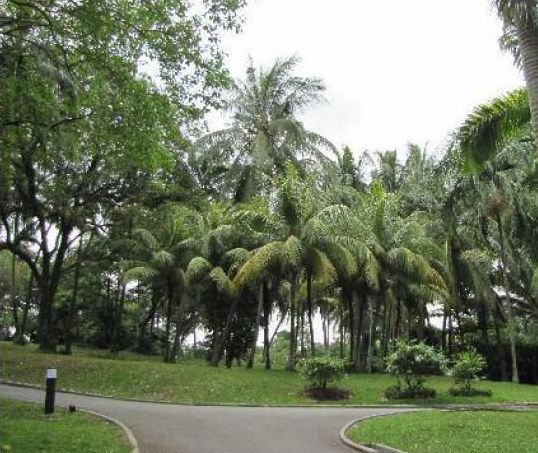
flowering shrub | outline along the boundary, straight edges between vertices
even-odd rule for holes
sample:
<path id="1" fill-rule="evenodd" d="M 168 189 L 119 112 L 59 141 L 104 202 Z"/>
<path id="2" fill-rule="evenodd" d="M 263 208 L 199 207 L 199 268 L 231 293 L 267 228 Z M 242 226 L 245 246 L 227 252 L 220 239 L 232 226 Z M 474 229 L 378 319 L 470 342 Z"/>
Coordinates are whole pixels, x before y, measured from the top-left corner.
<path id="1" fill-rule="evenodd" d="M 483 356 L 474 351 L 468 351 L 458 355 L 455 363 L 452 369 L 452 375 L 455 381 L 456 387 L 450 389 L 450 393 L 456 396 L 478 396 L 476 395 L 489 396 L 492 394 L 490 390 L 482 390 L 472 389 L 472 382 L 478 380 L 480 374 L 486 366 L 486 362 Z"/>
<path id="2" fill-rule="evenodd" d="M 302 376 L 309 380 L 312 388 L 325 390 L 328 384 L 335 382 L 343 378 L 345 374 L 344 362 L 341 360 L 332 358 L 328 356 L 318 356 L 313 358 L 304 359 L 300 362 L 300 366 L 299 370 Z"/>
<path id="3" fill-rule="evenodd" d="M 431 397 L 435 396 L 435 390 L 424 388 L 425 377 L 429 375 L 441 375 L 446 373 L 446 359 L 442 353 L 437 352 L 434 348 L 423 343 L 410 342 L 399 340 L 395 344 L 390 354 L 387 359 L 387 372 L 396 376 L 398 380 L 396 385 L 386 390 L 385 394 L 387 398 L 410 398 Z M 402 389 L 402 380 L 405 384 L 405 388 Z"/>

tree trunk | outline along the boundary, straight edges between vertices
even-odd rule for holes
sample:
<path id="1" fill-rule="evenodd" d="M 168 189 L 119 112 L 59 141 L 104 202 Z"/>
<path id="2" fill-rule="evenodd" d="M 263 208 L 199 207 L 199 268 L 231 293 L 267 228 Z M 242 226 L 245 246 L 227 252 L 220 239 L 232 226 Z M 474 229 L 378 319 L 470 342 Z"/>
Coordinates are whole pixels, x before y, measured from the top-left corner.
<path id="1" fill-rule="evenodd" d="M 522 59 L 524 76 L 525 76 L 529 99 L 529 104 L 531 112 L 531 120 L 535 143 L 535 153 L 538 148 L 538 33 L 536 25 L 530 18 L 527 22 L 518 24 L 517 31 Z"/>
<path id="2" fill-rule="evenodd" d="M 119 289 L 119 297 L 114 312 L 114 335 L 113 333 L 111 352 L 115 354 L 120 351 L 121 347 L 120 342 L 121 331 L 126 294 L 126 284 L 121 284 L 118 289 Z"/>
<path id="3" fill-rule="evenodd" d="M 270 311 L 271 307 L 268 297 L 264 297 L 264 308 L 263 312 L 264 332 L 264 353 L 265 369 L 268 370 L 271 368 L 270 347 L 271 343 L 269 337 L 269 327 Z M 278 330 L 284 318 L 284 314 L 279 324 L 275 330 L 275 335 Z"/>
<path id="4" fill-rule="evenodd" d="M 16 255 L 12 252 L 11 267 L 11 303 L 13 321 L 15 328 L 15 332 L 14 337 L 17 338 L 20 336 L 20 328 L 18 316 L 18 310 L 16 282 L 16 268 L 17 260 Z M 18 229 L 16 220 L 15 226 L 15 230 Z"/>
<path id="5" fill-rule="evenodd" d="M 295 371 L 296 366 L 297 354 L 297 341 L 296 322 L 297 296 L 297 276 L 293 275 L 291 279 L 290 309 L 291 316 L 290 319 L 290 346 L 288 360 L 286 367 L 286 370 L 291 371 Z"/>
<path id="6" fill-rule="evenodd" d="M 340 359 L 344 359 L 345 352 L 344 349 L 344 320 L 342 304 L 340 304 L 339 309 L 339 349 Z"/>
<path id="7" fill-rule="evenodd" d="M 496 218 L 499 234 L 501 253 L 501 264 L 505 297 L 506 312 L 508 324 L 508 329 L 510 345 L 510 349 L 512 369 L 512 382 L 519 383 L 519 379 L 517 361 L 517 356 L 515 336 L 515 322 L 513 317 L 511 296 L 510 295 L 510 285 L 507 270 L 507 260 L 504 236 L 504 232 L 502 226 L 502 222 L 499 214 L 497 214 Z M 537 89 L 538 87 L 538 77 L 537 79 Z M 537 65 L 538 63 L 538 55 L 537 57 Z"/>
<path id="8" fill-rule="evenodd" d="M 65 255 L 68 249 L 69 243 L 69 237 L 72 231 L 72 227 L 66 224 L 61 225 L 62 229 L 59 233 L 58 245 L 54 260 L 52 259 L 53 253 L 47 247 L 48 237 L 48 231 L 43 218 L 39 226 L 41 233 L 41 272 L 37 273 L 33 269 L 40 292 L 40 299 L 38 321 L 38 327 L 40 346 L 40 350 L 44 352 L 56 352 L 56 341 L 54 329 L 54 300 L 61 279 Z"/>
<path id="9" fill-rule="evenodd" d="M 451 308 L 448 311 L 448 358 L 451 359 L 453 355 L 454 349 L 454 337 L 455 339 L 454 330 L 452 312 Z"/>
<path id="10" fill-rule="evenodd" d="M 355 355 L 355 316 L 354 311 L 353 296 L 346 293 L 344 297 L 346 298 L 348 313 L 349 339 L 349 363 L 353 363 Z"/>
<path id="11" fill-rule="evenodd" d="M 508 381 L 508 377 L 506 356 L 505 349 L 502 340 L 501 336 L 499 323 L 496 316 L 494 318 L 495 329 L 495 333 L 497 350 L 497 355 L 499 360 L 499 364 L 501 379 L 503 381 Z"/>
<path id="12" fill-rule="evenodd" d="M 259 296 L 257 309 L 253 337 L 249 352 L 249 356 L 246 367 L 248 369 L 252 369 L 254 365 L 255 356 L 260 324 L 261 320 L 262 312 L 264 305 L 264 284 L 262 281 L 259 288 Z"/>
<path id="13" fill-rule="evenodd" d="M 368 341 L 368 345 L 366 367 L 366 372 L 371 375 L 372 372 L 372 367 L 374 347 L 374 333 L 375 329 L 376 315 L 373 308 L 372 301 L 370 300 L 368 305 L 369 307 L 369 320 Z"/>
<path id="14" fill-rule="evenodd" d="M 217 367 L 221 359 L 224 348 L 225 341 L 229 335 L 231 329 L 233 318 L 236 312 L 239 299 L 237 296 L 232 301 L 225 323 L 224 329 L 217 335 L 215 341 L 214 348 L 211 359 L 209 363 L 210 366 Z"/>
<path id="15" fill-rule="evenodd" d="M 170 362 L 171 358 L 170 356 L 171 346 L 170 337 L 171 331 L 171 327 L 173 304 L 173 300 L 174 296 L 172 287 L 169 285 L 167 297 L 166 323 L 165 326 L 165 345 L 164 358 L 164 362 Z"/>
<path id="16" fill-rule="evenodd" d="M 26 343 L 24 336 L 26 332 L 26 328 L 28 316 L 31 306 L 33 297 L 34 289 L 34 275 L 30 274 L 27 292 L 27 297 L 25 305 L 23 311 L 22 318 L 19 331 L 19 335 L 14 339 L 15 343 L 21 345 L 25 345 Z"/>
<path id="17" fill-rule="evenodd" d="M 312 275 L 309 273 L 307 273 L 307 301 L 308 319 L 310 339 L 310 353 L 313 357 L 315 354 L 315 340 L 314 336 L 313 315 L 312 290 Z"/>
<path id="18" fill-rule="evenodd" d="M 443 308 L 443 316 L 441 334 L 441 345 L 442 351 L 446 356 L 447 354 L 447 340 L 446 336 L 447 330 L 447 310 L 445 305 Z"/>
<path id="19" fill-rule="evenodd" d="M 356 303 L 356 308 L 357 312 L 356 319 L 356 351 L 353 363 L 355 372 L 360 372 L 362 369 L 362 360 L 364 345 L 364 336 L 363 329 L 364 319 L 364 312 L 365 306 L 364 299 L 358 297 Z"/>
<path id="20" fill-rule="evenodd" d="M 271 347 L 273 343 L 275 338 L 279 331 L 286 317 L 286 313 L 283 313 L 280 320 L 271 336 L 269 343 L 269 347 Z M 270 314 L 270 307 L 268 307 L 268 317 Z"/>
<path id="21" fill-rule="evenodd" d="M 77 251 L 72 294 L 69 306 L 68 318 L 65 335 L 65 354 L 70 355 L 73 341 L 73 324 L 75 320 L 75 314 L 77 306 L 77 302 L 79 287 L 80 272 L 82 263 L 82 255 L 83 235 L 81 235 Z"/>

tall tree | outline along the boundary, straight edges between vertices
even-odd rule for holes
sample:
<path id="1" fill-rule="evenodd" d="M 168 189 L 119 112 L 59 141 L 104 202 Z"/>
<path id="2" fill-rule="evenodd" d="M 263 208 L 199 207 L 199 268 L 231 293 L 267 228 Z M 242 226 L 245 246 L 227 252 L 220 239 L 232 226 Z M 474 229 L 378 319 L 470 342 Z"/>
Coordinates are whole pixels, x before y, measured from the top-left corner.
<path id="1" fill-rule="evenodd" d="M 519 53 L 529 95 L 528 99 L 530 107 L 532 126 L 536 148 L 538 148 L 538 24 L 538 8 L 535 0 L 493 0 L 493 3 L 504 22 L 505 26 L 517 42 Z"/>
<path id="2" fill-rule="evenodd" d="M 316 165 L 320 161 L 327 160 L 322 150 L 336 151 L 334 147 L 328 140 L 313 132 L 306 129 L 297 116 L 306 109 L 322 101 L 325 88 L 320 79 L 302 77 L 294 75 L 299 59 L 293 57 L 285 59 L 279 59 L 268 69 L 263 68 L 257 69 L 251 64 L 248 68 L 245 80 L 236 82 L 230 95 L 231 100 L 227 106 L 232 115 L 230 128 L 211 133 L 199 140 L 195 147 L 197 167 L 204 172 L 199 174 L 202 185 L 212 192 L 220 189 L 232 194 L 237 201 L 243 201 L 251 197 L 267 186 L 266 177 L 272 178 L 285 173 L 286 162 L 291 162 L 301 172 Z M 210 176 L 209 181 L 205 182 L 205 175 Z"/>
<path id="3" fill-rule="evenodd" d="M 62 276 L 65 257 L 78 231 L 94 225 L 95 219 L 105 219 L 107 208 L 131 202 L 151 182 L 157 182 L 156 171 L 171 165 L 185 144 L 176 126 L 196 117 L 217 99 L 219 90 L 229 83 L 219 50 L 218 30 L 236 26 L 236 13 L 242 1 L 206 1 L 196 10 L 184 2 L 170 1 L 131 2 L 115 1 L 19 1 L 7 0 L 0 5 L 0 149 L 0 220 L 2 228 L 0 250 L 7 249 L 26 262 L 31 269 L 40 292 L 39 317 L 40 348 L 54 351 L 54 299 Z M 152 62 L 159 72 L 160 86 L 156 86 L 139 70 L 143 62 Z M 11 222 L 14 217 L 20 218 L 22 227 L 15 232 Z"/>

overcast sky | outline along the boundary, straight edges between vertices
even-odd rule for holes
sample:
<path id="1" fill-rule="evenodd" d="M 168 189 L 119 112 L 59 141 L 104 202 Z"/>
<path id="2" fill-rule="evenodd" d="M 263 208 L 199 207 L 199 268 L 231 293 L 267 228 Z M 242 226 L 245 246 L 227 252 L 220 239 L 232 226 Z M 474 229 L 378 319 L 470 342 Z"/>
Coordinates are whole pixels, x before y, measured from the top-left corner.
<path id="1" fill-rule="evenodd" d="M 490 6 L 490 0 L 249 0 L 243 32 L 239 35 L 227 36 L 223 45 L 228 55 L 228 65 L 234 77 L 242 78 L 250 55 L 257 65 L 269 66 L 278 57 L 295 54 L 303 58 L 299 71 L 303 75 L 322 77 L 327 85 L 327 103 L 312 110 L 304 116 L 305 126 L 324 135 L 338 145 L 348 144 L 358 154 L 363 150 L 403 149 L 408 142 L 427 144 L 431 153 L 439 152 L 450 133 L 476 105 L 523 84 L 522 74 L 513 66 L 511 57 L 498 50 L 498 39 L 503 28 Z"/>

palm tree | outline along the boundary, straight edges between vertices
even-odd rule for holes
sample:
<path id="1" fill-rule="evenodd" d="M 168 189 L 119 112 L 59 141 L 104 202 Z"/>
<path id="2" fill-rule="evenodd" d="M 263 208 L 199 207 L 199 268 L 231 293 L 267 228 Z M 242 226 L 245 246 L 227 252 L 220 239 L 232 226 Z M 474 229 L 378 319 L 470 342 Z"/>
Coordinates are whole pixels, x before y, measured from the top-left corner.
<path id="1" fill-rule="evenodd" d="M 531 115 L 532 128 L 534 134 L 535 144 L 538 144 L 538 45 L 537 6 L 535 0 L 493 0 L 493 3 L 504 23 L 507 30 L 512 32 L 511 35 L 517 42 L 518 47 L 529 96 L 529 103 Z"/>
<path id="2" fill-rule="evenodd" d="M 529 98 L 527 89 L 518 89 L 478 106 L 468 117 L 455 133 L 454 147 L 452 152 L 461 153 L 460 159 L 464 162 L 466 171 L 477 172 L 483 168 L 485 163 L 495 158 L 511 141 L 526 140 L 529 135 L 528 127 L 531 117 L 531 111 L 529 107 Z"/>
<path id="3" fill-rule="evenodd" d="M 183 239 L 177 219 L 170 218 L 167 226 L 162 233 L 161 237 L 157 237 L 150 231 L 146 229 L 138 229 L 133 232 L 133 245 L 140 259 L 128 263 L 129 269 L 125 272 L 123 277 L 125 282 L 134 281 L 142 281 L 159 290 L 165 296 L 165 339 L 164 362 L 173 362 L 175 358 L 171 356 L 172 339 L 171 335 L 174 313 L 181 303 L 182 297 L 186 290 L 186 282 L 184 268 L 182 268 L 182 256 L 178 254 L 178 247 Z"/>
<path id="4" fill-rule="evenodd" d="M 248 67 L 246 79 L 235 84 L 228 107 L 232 114 L 232 122 L 229 128 L 208 134 L 196 143 L 193 156 L 198 168 L 202 168 L 205 175 L 221 174 L 220 186 L 225 190 L 230 188 L 236 201 L 243 201 L 251 197 L 266 185 L 265 178 L 284 174 L 286 162 L 292 162 L 295 167 L 303 171 L 320 161 L 328 161 L 321 149 L 335 150 L 334 146 L 326 139 L 306 129 L 296 116 L 305 109 L 322 101 L 325 88 L 320 79 L 299 77 L 294 72 L 299 61 L 296 57 L 277 60 L 271 68 L 257 70 L 252 64 Z M 219 167 L 220 171 L 215 171 L 215 166 Z"/>

